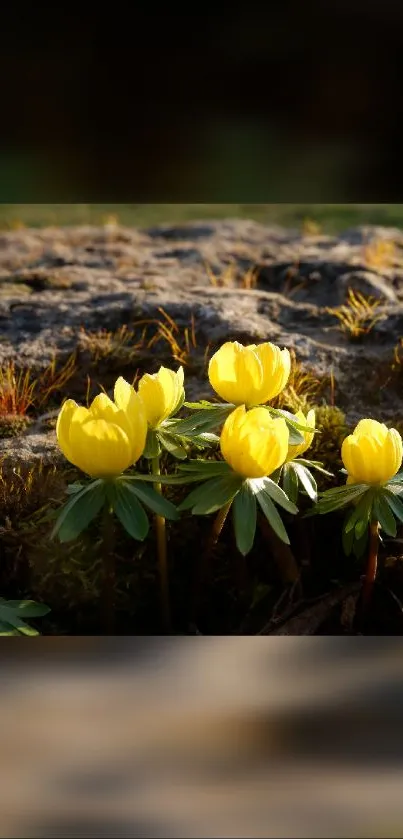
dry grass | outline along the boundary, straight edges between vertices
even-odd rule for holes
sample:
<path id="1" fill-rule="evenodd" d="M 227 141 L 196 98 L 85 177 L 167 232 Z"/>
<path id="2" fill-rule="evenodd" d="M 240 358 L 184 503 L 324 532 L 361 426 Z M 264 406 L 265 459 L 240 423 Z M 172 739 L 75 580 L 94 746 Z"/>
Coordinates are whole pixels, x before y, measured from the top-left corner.
<path id="1" fill-rule="evenodd" d="M 102 226 L 110 228 L 111 227 L 117 227 L 119 224 L 119 218 L 118 214 L 105 214 L 101 216 L 101 222 Z"/>
<path id="2" fill-rule="evenodd" d="M 374 240 L 363 248 L 363 260 L 367 266 L 376 270 L 380 270 L 384 268 L 389 268 L 393 266 L 396 255 L 396 249 L 395 244 L 392 240 L 377 239 Z"/>
<path id="3" fill-rule="evenodd" d="M 376 315 L 376 311 L 382 303 L 382 301 L 373 297 L 366 297 L 360 292 L 349 288 L 347 296 L 347 302 L 339 307 L 325 309 L 328 313 L 335 316 L 339 321 L 341 330 L 353 339 L 369 334 L 373 327 L 381 318 Z"/>
<path id="4" fill-rule="evenodd" d="M 103 329 L 89 334 L 83 327 L 80 334 L 80 343 L 82 348 L 89 351 L 94 362 L 110 359 L 129 365 L 142 360 L 148 356 L 159 354 L 163 356 L 169 355 L 171 359 L 181 365 L 186 366 L 201 363 L 201 349 L 197 339 L 194 313 L 191 314 L 189 326 L 180 327 L 172 316 L 167 313 L 163 308 L 158 307 L 161 318 L 143 319 L 136 321 L 133 328 L 124 325 L 114 332 Z M 210 347 L 208 344 L 203 351 L 203 364 L 207 362 Z"/>
<path id="5" fill-rule="evenodd" d="M 211 285 L 215 287 L 237 287 L 249 290 L 256 287 L 259 271 L 258 266 L 250 266 L 244 274 L 239 278 L 239 270 L 236 262 L 232 260 L 219 276 L 215 274 L 207 263 L 205 265 L 206 271 Z"/>
<path id="6" fill-rule="evenodd" d="M 322 381 L 310 371 L 305 369 L 296 359 L 295 351 L 290 350 L 291 358 L 291 371 L 289 380 L 286 387 L 271 403 L 275 408 L 286 409 L 293 411 L 301 410 L 305 412 L 312 406 L 319 394 L 323 386 L 324 382 Z"/>
<path id="7" fill-rule="evenodd" d="M 37 384 L 37 380 L 33 379 L 30 370 L 22 371 L 17 369 L 13 360 L 8 360 L 0 369 L 0 416 L 17 415 L 24 416 L 34 403 L 34 395 Z"/>
<path id="8" fill-rule="evenodd" d="M 317 222 L 310 218 L 305 218 L 301 226 L 301 231 L 302 235 L 307 236 L 317 236 L 321 234 L 322 230 L 321 225 Z"/>
<path id="9" fill-rule="evenodd" d="M 155 333 L 147 343 L 148 350 L 156 346 L 161 342 L 168 346 L 171 357 L 181 365 L 188 366 L 194 361 L 199 348 L 197 340 L 194 313 L 192 313 L 189 326 L 181 329 L 173 318 L 161 307 L 158 310 L 161 314 L 164 320 L 148 322 L 156 325 L 157 329 Z M 210 347 L 209 343 L 205 348 L 203 356 L 206 365 Z"/>
<path id="10" fill-rule="evenodd" d="M 95 332 L 87 332 L 83 326 L 80 331 L 80 343 L 82 347 L 90 353 L 95 364 L 113 355 L 118 360 L 126 364 L 133 363 L 141 350 L 143 350 L 146 344 L 146 326 L 138 335 L 138 330 L 129 328 L 127 325 L 123 325 L 115 331 L 109 331 L 105 329 L 101 329 Z"/>
<path id="11" fill-rule="evenodd" d="M 0 416 L 25 416 L 30 408 L 40 408 L 47 404 L 52 395 L 62 390 L 76 371 L 76 356 L 74 352 L 60 368 L 55 357 L 39 376 L 34 374 L 31 369 L 19 370 L 13 360 L 6 361 L 0 368 Z"/>
<path id="12" fill-rule="evenodd" d="M 49 400 L 53 395 L 62 391 L 73 376 L 77 369 L 77 355 L 74 351 L 67 359 L 65 363 L 59 366 L 55 357 L 52 361 L 41 375 L 37 382 L 37 392 L 34 398 L 35 406 L 41 408 L 47 404 Z"/>

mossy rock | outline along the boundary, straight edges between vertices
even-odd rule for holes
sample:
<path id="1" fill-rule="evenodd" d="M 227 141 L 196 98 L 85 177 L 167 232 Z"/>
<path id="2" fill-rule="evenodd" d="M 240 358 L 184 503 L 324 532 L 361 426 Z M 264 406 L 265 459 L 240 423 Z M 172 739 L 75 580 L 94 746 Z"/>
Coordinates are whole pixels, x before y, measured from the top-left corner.
<path id="1" fill-rule="evenodd" d="M 26 431 L 31 423 L 31 419 L 25 416 L 15 415 L 7 415 L 5 416 L 0 416 L 0 439 L 15 437 Z"/>
<path id="2" fill-rule="evenodd" d="M 10 298 L 14 296 L 17 297 L 28 296 L 33 293 L 33 289 L 25 283 L 21 282 L 13 282 L 8 280 L 6 281 L 0 281 L 0 297 Z"/>

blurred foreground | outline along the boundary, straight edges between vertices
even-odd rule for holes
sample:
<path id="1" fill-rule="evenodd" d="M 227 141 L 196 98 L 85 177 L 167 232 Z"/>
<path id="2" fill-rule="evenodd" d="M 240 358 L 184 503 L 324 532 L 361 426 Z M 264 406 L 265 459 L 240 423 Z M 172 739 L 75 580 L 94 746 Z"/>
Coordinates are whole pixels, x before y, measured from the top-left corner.
<path id="1" fill-rule="evenodd" d="M 403 722 L 401 712 L 403 695 L 402 642 L 399 638 L 242 638 L 63 638 L 21 642 L 8 659 L 4 654 L 1 727 L 2 783 L 0 789 L 0 837 L 338 837 L 403 836 Z"/>

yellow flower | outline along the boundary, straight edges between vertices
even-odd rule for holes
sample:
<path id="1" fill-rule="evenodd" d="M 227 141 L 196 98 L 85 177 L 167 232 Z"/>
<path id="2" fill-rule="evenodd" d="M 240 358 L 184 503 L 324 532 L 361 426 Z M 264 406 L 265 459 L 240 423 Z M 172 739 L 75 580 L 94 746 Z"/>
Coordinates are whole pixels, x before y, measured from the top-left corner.
<path id="1" fill-rule="evenodd" d="M 390 480 L 399 470 L 402 462 L 403 449 L 401 436 L 396 429 L 388 429 L 386 425 L 371 419 L 362 419 L 355 428 L 353 433 L 344 440 L 341 449 L 341 454 L 344 465 L 348 473 L 347 483 L 383 484 Z"/>
<path id="2" fill-rule="evenodd" d="M 287 461 L 290 461 L 301 455 L 311 446 L 314 436 L 314 432 L 301 432 L 304 436 L 304 442 L 294 445 L 289 445 L 287 459 Z M 308 411 L 306 418 L 301 410 L 296 412 L 295 416 L 299 423 L 301 425 L 315 428 L 315 411 L 312 409 Z"/>
<path id="3" fill-rule="evenodd" d="M 138 392 L 144 404 L 147 416 L 148 425 L 152 428 L 156 428 L 166 419 L 176 413 L 184 399 L 184 372 L 182 366 L 175 372 L 162 366 L 156 374 L 144 374 L 140 380 L 138 386 Z"/>
<path id="4" fill-rule="evenodd" d="M 137 461 L 143 452 L 145 446 L 147 430 L 147 422 L 145 410 L 140 398 L 132 386 L 121 377 L 116 382 L 114 390 L 114 402 L 103 392 L 95 397 L 89 408 L 78 406 L 74 400 L 69 399 L 63 404 L 57 420 L 56 432 L 59 445 L 66 458 L 74 465 L 93 478 L 117 476 Z"/>
<path id="5" fill-rule="evenodd" d="M 238 405 L 243 404 L 247 406 L 262 405 L 279 394 L 285 387 L 289 378 L 291 366 L 290 352 L 286 349 L 281 350 L 277 346 L 269 342 L 258 345 L 253 345 L 244 346 L 236 341 L 224 343 L 212 357 L 209 363 L 208 374 L 211 385 L 218 395 L 227 402 Z"/>
<path id="6" fill-rule="evenodd" d="M 221 433 L 220 444 L 222 455 L 234 471 L 246 478 L 258 478 L 268 476 L 284 463 L 288 449 L 289 431 L 284 418 L 277 418 L 273 419 L 265 408 L 259 407 L 246 411 L 245 406 L 241 405 L 237 408 L 227 417 Z"/>

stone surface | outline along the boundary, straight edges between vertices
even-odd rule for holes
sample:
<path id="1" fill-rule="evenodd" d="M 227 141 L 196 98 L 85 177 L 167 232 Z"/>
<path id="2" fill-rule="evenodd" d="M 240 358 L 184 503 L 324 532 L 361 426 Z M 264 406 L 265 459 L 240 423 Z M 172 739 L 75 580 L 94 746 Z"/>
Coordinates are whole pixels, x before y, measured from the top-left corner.
<path id="1" fill-rule="evenodd" d="M 161 308 L 178 323 L 179 330 L 190 328 L 193 315 L 199 348 L 209 344 L 211 350 L 227 339 L 237 339 L 243 342 L 270 340 L 294 349 L 299 360 L 321 377 L 333 372 L 336 403 L 345 410 L 351 423 L 365 414 L 389 420 L 399 419 L 403 409 L 402 378 L 392 370 L 394 350 L 403 332 L 403 232 L 396 229 L 362 227 L 344 232 L 339 236 L 302 236 L 296 231 L 264 226 L 252 221 L 229 220 L 154 227 L 149 229 L 79 227 L 13 231 L 0 234 L 0 365 L 13 358 L 17 365 L 42 371 L 55 354 L 62 359 L 79 346 L 83 350 L 82 327 L 88 332 L 104 329 L 112 331 L 142 319 L 161 318 Z M 342 304 L 350 287 L 381 300 L 375 314 L 380 318 L 370 333 L 359 341 L 351 341 L 327 309 Z M 33 459 L 45 451 L 50 458 L 54 456 L 54 431 L 43 434 L 35 427 L 33 433 L 0 442 L 0 454 Z M 372 240 L 394 240 L 395 250 L 392 262 L 376 268 L 366 263 L 365 247 Z M 211 395 L 206 380 L 190 364 L 187 377 L 189 398 Z M 255 268 L 256 285 L 251 289 L 243 287 L 245 272 Z M 150 349 L 149 362 L 158 367 L 159 353 Z"/>

